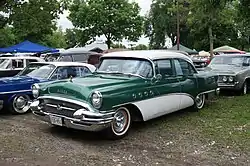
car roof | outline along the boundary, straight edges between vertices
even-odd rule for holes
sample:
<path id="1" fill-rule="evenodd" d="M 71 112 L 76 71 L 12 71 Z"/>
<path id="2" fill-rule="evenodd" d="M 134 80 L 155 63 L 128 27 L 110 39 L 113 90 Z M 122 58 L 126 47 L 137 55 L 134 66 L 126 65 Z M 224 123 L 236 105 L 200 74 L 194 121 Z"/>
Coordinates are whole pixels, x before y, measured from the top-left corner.
<path id="1" fill-rule="evenodd" d="M 245 53 L 247 54 L 222 54 L 216 55 L 213 57 L 231 57 L 244 56 L 250 56 L 250 53 Z"/>
<path id="2" fill-rule="evenodd" d="M 39 57 L 27 56 L 10 56 L 6 57 L 0 57 L 0 59 L 34 59 L 43 60 L 43 59 Z"/>
<path id="3" fill-rule="evenodd" d="M 132 51 L 122 51 L 107 53 L 102 56 L 102 58 L 109 57 L 117 57 L 134 58 L 138 58 L 142 59 L 155 60 L 167 58 L 179 58 L 187 60 L 191 62 L 192 62 L 191 58 L 186 54 L 185 53 L 180 51 L 160 50 L 134 50 Z"/>
<path id="4" fill-rule="evenodd" d="M 88 68 L 92 71 L 93 71 L 97 68 L 95 66 L 90 64 L 78 62 L 33 62 L 29 64 L 40 64 L 49 65 L 53 65 L 57 67 L 72 66 L 84 66 Z"/>
<path id="5" fill-rule="evenodd" d="M 97 52 L 89 51 L 82 47 L 77 47 L 75 48 L 70 48 L 66 50 L 63 50 L 61 53 L 61 55 L 78 54 L 99 54 Z"/>

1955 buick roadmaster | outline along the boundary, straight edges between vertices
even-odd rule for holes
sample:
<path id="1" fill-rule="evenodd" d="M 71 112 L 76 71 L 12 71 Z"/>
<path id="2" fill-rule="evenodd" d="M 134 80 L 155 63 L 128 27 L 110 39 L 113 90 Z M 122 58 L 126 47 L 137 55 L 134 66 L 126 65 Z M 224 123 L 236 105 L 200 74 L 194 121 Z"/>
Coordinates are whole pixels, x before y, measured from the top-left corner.
<path id="1" fill-rule="evenodd" d="M 107 53 L 101 57 L 99 66 L 92 76 L 90 75 L 84 78 L 75 78 L 62 81 L 57 81 L 53 83 L 46 83 L 34 84 L 32 88 L 33 94 L 36 99 L 31 105 L 32 112 L 39 118 L 54 125 L 65 126 L 65 127 L 89 131 L 104 131 L 106 136 L 113 139 L 119 139 L 126 135 L 131 125 L 131 121 L 145 121 L 189 107 L 193 107 L 197 110 L 202 109 L 204 105 L 206 96 L 217 94 L 217 75 L 206 73 L 198 73 L 189 57 L 181 53 L 162 50 L 148 50 L 146 51 L 128 51 Z"/>

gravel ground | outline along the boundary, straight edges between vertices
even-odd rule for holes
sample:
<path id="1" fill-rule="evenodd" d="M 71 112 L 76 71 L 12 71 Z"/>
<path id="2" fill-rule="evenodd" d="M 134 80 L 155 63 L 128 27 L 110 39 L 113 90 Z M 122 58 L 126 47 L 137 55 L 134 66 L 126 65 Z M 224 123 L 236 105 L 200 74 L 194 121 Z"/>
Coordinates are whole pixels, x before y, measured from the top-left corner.
<path id="1" fill-rule="evenodd" d="M 163 126 L 161 121 L 167 121 L 174 117 L 185 115 L 185 111 L 181 111 L 146 123 L 138 123 L 134 124 L 128 136 L 121 140 L 112 141 L 106 140 L 98 133 L 86 132 L 57 127 L 54 127 L 38 120 L 30 113 L 23 115 L 12 115 L 4 114 L 0 115 L 0 165 L 5 166 L 9 165 L 14 166 L 21 165 L 62 166 L 85 165 L 89 166 L 94 165 L 98 165 L 109 166 L 114 165 L 118 166 L 129 165 L 162 165 L 166 166 L 171 165 L 181 166 L 186 165 L 200 165 L 204 166 L 209 165 L 242 165 L 250 165 L 248 154 L 240 154 L 239 152 L 223 147 L 212 141 L 205 140 L 201 137 L 197 137 L 195 128 L 188 130 L 173 130 Z"/>

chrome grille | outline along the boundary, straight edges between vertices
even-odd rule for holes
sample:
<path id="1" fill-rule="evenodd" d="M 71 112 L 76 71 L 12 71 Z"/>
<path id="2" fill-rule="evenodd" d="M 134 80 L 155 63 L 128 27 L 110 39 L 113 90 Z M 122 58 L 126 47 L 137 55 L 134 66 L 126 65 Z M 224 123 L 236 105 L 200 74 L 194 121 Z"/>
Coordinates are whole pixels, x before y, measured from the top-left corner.
<path id="1" fill-rule="evenodd" d="M 68 102 L 58 100 L 50 99 L 43 99 L 42 104 L 43 102 L 44 108 L 44 112 L 45 112 L 61 115 L 69 117 L 73 117 L 74 112 L 77 111 L 77 110 L 82 108 L 83 107 L 76 104 Z"/>

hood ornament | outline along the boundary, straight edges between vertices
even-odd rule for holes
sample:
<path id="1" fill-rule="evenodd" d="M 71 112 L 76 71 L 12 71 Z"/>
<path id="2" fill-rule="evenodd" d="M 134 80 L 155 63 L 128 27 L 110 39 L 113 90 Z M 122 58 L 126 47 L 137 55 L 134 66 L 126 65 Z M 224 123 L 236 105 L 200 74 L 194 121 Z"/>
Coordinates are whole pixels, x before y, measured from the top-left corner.
<path id="1" fill-rule="evenodd" d="M 72 81 L 73 77 L 71 75 L 69 78 L 69 82 L 74 82 Z"/>

